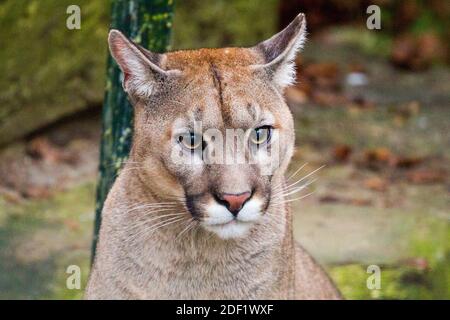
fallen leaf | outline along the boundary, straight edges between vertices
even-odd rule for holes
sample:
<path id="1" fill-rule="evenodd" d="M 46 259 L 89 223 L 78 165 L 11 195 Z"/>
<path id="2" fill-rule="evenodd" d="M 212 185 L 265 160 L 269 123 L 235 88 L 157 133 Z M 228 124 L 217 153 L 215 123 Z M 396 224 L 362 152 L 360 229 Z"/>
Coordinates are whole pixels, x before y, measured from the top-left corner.
<path id="1" fill-rule="evenodd" d="M 351 147 L 347 145 L 338 145 L 334 147 L 333 152 L 333 157 L 336 161 L 343 162 L 347 161 L 352 151 Z"/>
<path id="2" fill-rule="evenodd" d="M 332 195 L 326 195 L 319 198 L 319 201 L 323 203 L 334 203 L 341 202 L 344 200 Z"/>
<path id="3" fill-rule="evenodd" d="M 397 157 L 395 156 L 391 158 L 390 163 L 391 166 L 399 168 L 411 168 L 423 162 L 423 158 L 417 157 Z"/>
<path id="4" fill-rule="evenodd" d="M 428 32 L 421 35 L 418 40 L 417 54 L 424 62 L 424 64 L 428 65 L 436 61 L 444 60 L 446 57 L 446 49 L 440 37 L 436 33 Z"/>
<path id="5" fill-rule="evenodd" d="M 353 205 L 360 206 L 368 206 L 372 205 L 372 201 L 370 199 L 356 198 L 352 198 L 354 199 L 350 199 L 349 203 Z"/>
<path id="6" fill-rule="evenodd" d="M 316 80 L 320 80 L 327 79 L 334 84 L 336 84 L 337 79 L 339 75 L 339 69 L 336 63 L 311 63 L 304 68 L 303 73 L 305 76 Z"/>
<path id="7" fill-rule="evenodd" d="M 381 148 L 377 148 L 365 151 L 364 156 L 365 161 L 369 163 L 373 162 L 377 162 L 388 163 L 393 157 L 393 156 L 390 150 L 386 148 L 380 147 Z"/>
<path id="8" fill-rule="evenodd" d="M 320 197 L 319 200 L 322 203 L 340 203 L 359 206 L 367 206 L 372 205 L 372 201 L 370 199 L 354 198 L 349 198 L 339 197 L 332 195 L 327 195 Z"/>
<path id="9" fill-rule="evenodd" d="M 388 185 L 387 181 L 385 179 L 378 177 L 371 177 L 373 178 L 369 178 L 364 181 L 364 186 L 367 188 L 372 190 L 381 192 L 386 190 Z"/>
<path id="10" fill-rule="evenodd" d="M 446 178 L 446 173 L 444 170 L 434 169 L 422 169 L 414 171 L 408 173 L 407 175 L 407 179 L 411 182 L 417 184 L 423 184 L 436 183 L 445 182 Z"/>
<path id="11" fill-rule="evenodd" d="M 356 96 L 355 98 L 354 96 L 350 102 L 350 106 L 348 107 L 352 107 L 365 110 L 369 110 L 374 108 L 374 103 L 366 99 L 365 97 L 361 96 Z"/>
<path id="12" fill-rule="evenodd" d="M 391 61 L 395 66 L 407 69 L 419 69 L 421 66 L 418 61 L 416 55 L 416 43 L 414 38 L 409 35 L 404 35 L 406 36 L 401 36 L 395 39 L 393 45 L 391 55 Z"/>
<path id="13" fill-rule="evenodd" d="M 429 32 L 418 36 L 410 34 L 399 36 L 394 41 L 391 54 L 391 61 L 395 66 L 412 70 L 421 70 L 429 67 L 433 62 L 446 59 L 446 49 L 440 38 L 435 33 Z"/>
<path id="14" fill-rule="evenodd" d="M 51 193 L 48 187 L 36 186 L 29 186 L 24 190 L 22 192 L 23 196 L 27 198 L 39 198 L 43 199 L 44 198 L 48 198 L 51 194 Z"/>
<path id="15" fill-rule="evenodd" d="M 353 72 L 367 74 L 367 70 L 365 66 L 366 65 L 364 65 L 360 63 L 350 63 L 348 66 L 350 72 Z"/>

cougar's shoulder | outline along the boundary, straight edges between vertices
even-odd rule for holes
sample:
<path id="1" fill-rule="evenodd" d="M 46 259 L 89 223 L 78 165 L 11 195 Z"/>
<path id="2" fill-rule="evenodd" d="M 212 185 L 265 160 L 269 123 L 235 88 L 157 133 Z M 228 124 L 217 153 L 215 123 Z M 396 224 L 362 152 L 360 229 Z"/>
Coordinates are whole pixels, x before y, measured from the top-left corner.
<path id="1" fill-rule="evenodd" d="M 335 300 L 343 299 L 342 298 L 341 294 L 335 286 L 327 274 L 319 264 L 303 247 L 296 243 L 295 248 L 295 298 L 298 299 L 318 300 L 316 299 Z"/>

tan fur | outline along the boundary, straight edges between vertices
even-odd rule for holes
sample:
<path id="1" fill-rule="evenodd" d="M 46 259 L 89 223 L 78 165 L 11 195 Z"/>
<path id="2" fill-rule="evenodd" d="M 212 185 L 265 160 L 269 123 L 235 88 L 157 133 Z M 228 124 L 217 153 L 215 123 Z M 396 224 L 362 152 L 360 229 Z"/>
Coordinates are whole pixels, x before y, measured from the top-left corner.
<path id="1" fill-rule="evenodd" d="M 125 165 L 108 196 L 103 209 L 103 218 L 95 260 L 86 291 L 86 299 L 337 299 L 341 296 L 318 264 L 293 240 L 291 211 L 276 190 L 285 184 L 284 175 L 292 154 L 294 143 L 294 132 L 292 115 L 284 101 L 280 85 L 274 82 L 271 72 L 256 66 L 268 63 L 263 53 L 254 48 L 226 48 L 171 52 L 155 60 L 157 75 L 140 75 L 152 80 L 151 96 L 145 97 L 133 88 L 133 82 L 123 84 L 129 93 L 135 107 L 134 136 L 130 159 Z M 275 118 L 274 125 L 282 142 L 282 158 L 279 166 L 271 176 L 262 176 L 257 165 L 236 165 L 214 164 L 197 171 L 194 167 L 173 165 L 169 158 L 174 127 L 177 121 L 199 118 L 205 128 L 254 128 L 259 116 L 267 111 Z M 208 215 L 202 208 L 213 200 L 212 191 L 233 192 L 243 191 L 254 188 L 254 197 L 266 203 L 264 213 L 243 238 L 223 239 L 202 227 L 201 222 Z M 165 214 L 180 214 L 181 220 L 156 228 L 152 226 Z M 122 42 L 114 43 L 115 39 L 110 39 L 112 51 L 125 73 L 129 71 L 117 51 L 123 48 Z M 170 202 L 169 207 L 160 206 L 160 212 L 151 211 L 147 205 Z M 189 209 L 186 198 L 195 195 L 194 209 Z M 160 69 L 174 72 L 161 75 Z M 184 232 L 192 220 L 194 227 Z M 297 36 L 300 29 L 295 30 Z"/>

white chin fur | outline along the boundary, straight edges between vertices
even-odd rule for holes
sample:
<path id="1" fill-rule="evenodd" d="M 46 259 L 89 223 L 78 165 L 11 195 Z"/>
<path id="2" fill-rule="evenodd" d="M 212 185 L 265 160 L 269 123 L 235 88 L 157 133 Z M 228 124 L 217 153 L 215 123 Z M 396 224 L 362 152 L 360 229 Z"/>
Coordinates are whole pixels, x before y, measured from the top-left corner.
<path id="1" fill-rule="evenodd" d="M 226 224 L 214 225 L 204 225 L 205 229 L 216 234 L 218 236 L 223 239 L 228 239 L 239 238 L 245 236 L 248 232 L 253 224 L 254 223 L 240 222 L 235 220 Z"/>
<path id="2" fill-rule="evenodd" d="M 236 220 L 229 210 L 222 205 L 215 202 L 207 206 L 206 209 L 207 216 L 205 219 L 203 224 L 206 230 L 216 233 L 221 239 L 229 239 L 242 237 L 246 235 L 251 228 L 254 222 L 256 222 L 261 216 L 262 201 L 258 199 L 252 199 L 246 203 L 239 213 Z"/>

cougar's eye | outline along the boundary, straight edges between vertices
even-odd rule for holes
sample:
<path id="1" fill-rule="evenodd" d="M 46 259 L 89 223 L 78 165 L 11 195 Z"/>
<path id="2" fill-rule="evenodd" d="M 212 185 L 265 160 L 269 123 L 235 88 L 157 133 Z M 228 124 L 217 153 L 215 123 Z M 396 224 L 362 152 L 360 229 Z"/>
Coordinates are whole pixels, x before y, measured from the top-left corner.
<path id="1" fill-rule="evenodd" d="M 273 128 L 270 126 L 262 126 L 253 130 L 250 136 L 250 140 L 253 144 L 258 145 L 260 145 L 269 142 L 270 140 Z"/>
<path id="2" fill-rule="evenodd" d="M 192 132 L 189 132 L 178 136 L 178 142 L 182 144 L 182 146 L 192 151 L 202 146 L 202 137 Z"/>

